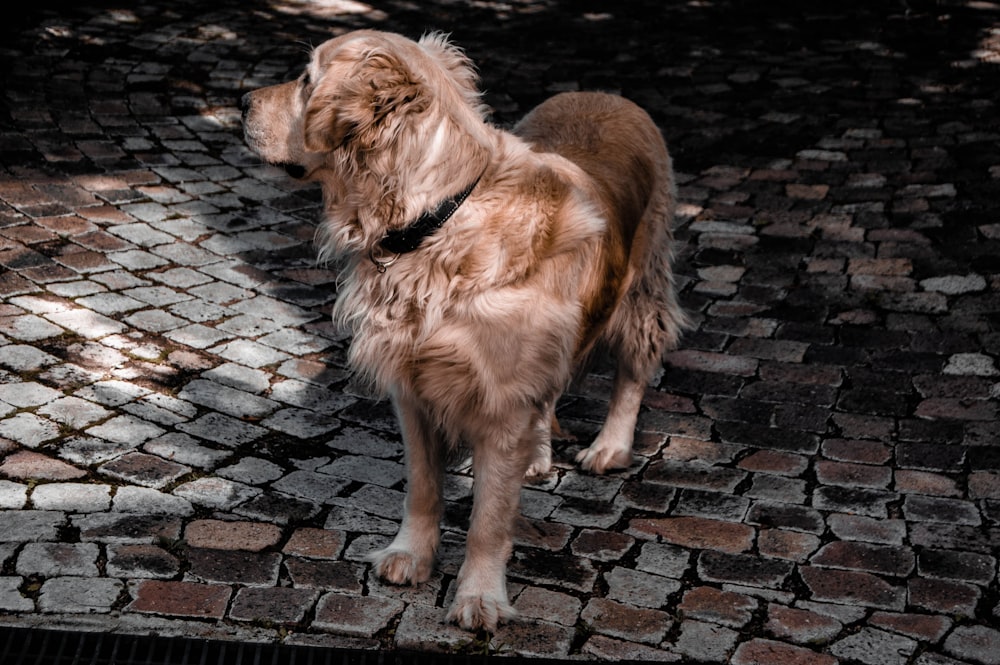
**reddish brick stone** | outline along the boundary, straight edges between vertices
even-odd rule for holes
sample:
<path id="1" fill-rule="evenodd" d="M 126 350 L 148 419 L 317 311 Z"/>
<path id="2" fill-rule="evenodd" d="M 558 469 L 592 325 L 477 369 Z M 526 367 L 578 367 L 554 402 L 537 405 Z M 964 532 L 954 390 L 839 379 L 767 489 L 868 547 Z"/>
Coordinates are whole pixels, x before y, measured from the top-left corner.
<path id="1" fill-rule="evenodd" d="M 275 552 L 251 552 L 234 550 L 200 549 L 187 549 L 187 558 L 190 564 L 189 574 L 197 578 L 213 583 L 232 583 L 250 585 L 276 585 L 278 578 L 281 555 Z"/>
<path id="2" fill-rule="evenodd" d="M 881 416 L 855 413 L 834 413 L 832 417 L 834 421 L 841 430 L 844 436 L 874 439 L 885 441 L 890 440 L 895 434 L 896 422 L 894 418 Z"/>
<path id="3" fill-rule="evenodd" d="M 555 550 L 560 550 L 568 541 L 574 529 L 569 525 L 530 519 L 520 514 L 516 519 L 514 529 L 514 540 L 517 545 Z"/>
<path id="4" fill-rule="evenodd" d="M 996 471 L 977 471 L 969 475 L 968 482 L 970 498 L 975 499 L 1000 499 L 1000 472 Z"/>
<path id="5" fill-rule="evenodd" d="M 227 550 L 241 550 L 258 552 L 274 545 L 280 541 L 282 534 L 280 527 L 270 524 L 251 522 L 233 522 L 217 520 L 197 520 L 190 523 L 185 530 L 185 539 L 189 546 L 196 548 Z"/>
<path id="6" fill-rule="evenodd" d="M 897 614 L 885 612 L 875 612 L 868 623 L 872 625 L 879 627 L 920 640 L 935 643 L 940 640 L 951 627 L 952 622 L 948 617 L 919 614 Z"/>
<path id="7" fill-rule="evenodd" d="M 630 523 L 630 529 L 636 533 L 662 537 L 664 541 L 694 549 L 709 549 L 732 553 L 746 552 L 752 548 L 755 529 L 744 524 L 694 517 L 675 517 L 677 518 L 633 519 Z"/>
<path id="8" fill-rule="evenodd" d="M 95 251 L 77 251 L 63 254 L 58 257 L 59 263 L 79 273 L 88 273 L 102 271 L 117 266 L 112 262 L 102 253 Z"/>
<path id="9" fill-rule="evenodd" d="M 189 467 L 169 461 L 157 456 L 144 453 L 129 453 L 102 465 L 99 469 L 101 473 L 134 484 L 159 489 L 176 480 L 190 471 Z"/>
<path id="10" fill-rule="evenodd" d="M 885 466 L 873 466 L 849 463 L 824 461 L 817 462 L 816 471 L 818 480 L 825 485 L 832 485 L 853 488 L 859 487 L 872 488 L 887 488 L 892 478 L 892 469 Z"/>
<path id="11" fill-rule="evenodd" d="M 578 619 L 582 606 L 581 601 L 569 595 L 537 587 L 527 587 L 517 598 L 514 606 L 520 616 L 536 618 L 569 626 L 574 625 Z"/>
<path id="12" fill-rule="evenodd" d="M 834 618 L 806 610 L 795 609 L 773 604 L 768 607 L 768 621 L 765 627 L 774 636 L 783 639 L 787 639 L 800 644 L 813 644 L 827 642 L 837 636 L 843 627 L 842 623 Z"/>
<path id="13" fill-rule="evenodd" d="M 915 568 L 914 555 L 910 548 L 886 546 L 852 541 L 836 541 L 823 547 L 812 559 L 812 564 L 901 577 L 908 575 Z"/>
<path id="14" fill-rule="evenodd" d="M 961 491 L 954 480 L 945 475 L 923 471 L 899 469 L 895 471 L 895 488 L 898 492 L 949 497 L 961 497 Z"/>
<path id="15" fill-rule="evenodd" d="M 919 418 L 968 420 L 985 421 L 996 421 L 998 417 L 998 405 L 992 400 L 968 400 L 956 398 L 931 398 L 923 401 L 916 407 L 915 414 Z"/>
<path id="16" fill-rule="evenodd" d="M 757 601 L 751 597 L 736 593 L 721 591 L 715 588 L 702 586 L 693 589 L 687 592 L 678 608 L 684 618 L 697 619 L 740 629 L 752 619 L 752 612 L 757 608 Z"/>
<path id="17" fill-rule="evenodd" d="M 975 616 L 976 607 L 981 595 L 979 588 L 973 585 L 960 582 L 919 578 L 915 578 L 909 582 L 909 601 L 911 605 L 939 613 L 969 617 Z"/>
<path id="18" fill-rule="evenodd" d="M 593 598 L 582 612 L 581 617 L 594 632 L 642 643 L 658 644 L 672 624 L 669 614 L 658 610 L 636 608 L 602 598 Z"/>
<path id="19" fill-rule="evenodd" d="M 910 274 L 912 270 L 912 263 L 910 259 L 904 258 L 882 258 L 878 259 L 860 258 L 851 258 L 848 264 L 848 274 L 885 275 L 901 276 Z"/>
<path id="20" fill-rule="evenodd" d="M 74 236 L 97 230 L 95 225 L 88 221 L 78 216 L 72 215 L 67 216 L 51 217 L 44 217 L 35 219 L 36 223 L 58 234 Z"/>
<path id="21" fill-rule="evenodd" d="M 819 547 L 821 541 L 816 535 L 780 529 L 769 529 L 761 532 L 758 538 L 758 550 L 762 555 L 777 558 L 800 562 L 806 561 L 809 555 Z"/>
<path id="22" fill-rule="evenodd" d="M 768 450 L 760 450 L 745 458 L 739 462 L 738 466 L 747 471 L 771 473 L 786 476 L 798 476 L 808 468 L 808 459 L 802 455 Z"/>
<path id="23" fill-rule="evenodd" d="M 854 462 L 864 464 L 883 464 L 891 458 L 891 447 L 876 441 L 841 439 L 832 439 L 824 442 L 822 446 L 823 455 L 829 459 L 845 462 Z"/>
<path id="24" fill-rule="evenodd" d="M 786 382 L 810 385 L 822 385 L 836 387 L 843 383 L 843 371 L 840 367 L 809 364 L 809 365 L 774 363 L 763 363 L 760 368 L 760 375 L 763 380 L 775 382 Z M 836 265 L 841 266 L 841 260 L 836 260 Z M 835 271 L 839 272 L 839 268 Z"/>
<path id="25" fill-rule="evenodd" d="M 231 590 L 229 586 L 200 584 L 191 582 L 159 581 L 141 581 L 134 589 L 135 598 L 126 609 L 136 612 L 198 618 L 222 619 L 229 601 Z"/>
<path id="26" fill-rule="evenodd" d="M 571 545 L 571 549 L 575 555 L 603 561 L 618 560 L 629 550 L 636 540 L 630 536 L 608 531 L 584 529 Z"/>
<path id="27" fill-rule="evenodd" d="M 837 665 L 838 661 L 835 657 L 825 654 L 818 653 L 805 648 L 771 640 L 756 638 L 739 645 L 731 661 L 731 665 Z"/>
<path id="28" fill-rule="evenodd" d="M 303 559 L 291 557 L 284 562 L 293 583 L 297 587 L 320 588 L 355 593 L 361 593 L 363 586 L 364 567 L 359 564 L 346 561 L 326 561 Z"/>
<path id="29" fill-rule="evenodd" d="M 786 193 L 788 197 L 792 198 L 808 200 L 821 200 L 825 198 L 829 191 L 829 185 L 824 185 L 786 184 Z"/>
<path id="30" fill-rule="evenodd" d="M 731 461 L 742 448 L 734 445 L 700 440 L 682 436 L 670 436 L 663 452 L 663 459 L 682 461 L 696 461 L 709 464 L 723 463 Z"/>
<path id="31" fill-rule="evenodd" d="M 299 528 L 291 536 L 283 549 L 284 554 L 316 559 L 337 559 L 344 545 L 344 536 L 343 532 L 325 529 L 311 528 Z"/>
<path id="32" fill-rule="evenodd" d="M 30 451 L 19 451 L 7 457 L 0 467 L 0 474 L 11 478 L 22 479 L 70 480 L 86 476 L 86 472 L 62 461 L 54 459 L 42 454 Z"/>
<path id="33" fill-rule="evenodd" d="M 802 567 L 799 572 L 812 594 L 812 599 L 816 601 L 852 605 L 859 605 L 883 609 L 900 610 L 905 604 L 905 592 L 903 588 L 893 586 L 873 575 L 861 572 L 834 570 L 814 567 Z"/>

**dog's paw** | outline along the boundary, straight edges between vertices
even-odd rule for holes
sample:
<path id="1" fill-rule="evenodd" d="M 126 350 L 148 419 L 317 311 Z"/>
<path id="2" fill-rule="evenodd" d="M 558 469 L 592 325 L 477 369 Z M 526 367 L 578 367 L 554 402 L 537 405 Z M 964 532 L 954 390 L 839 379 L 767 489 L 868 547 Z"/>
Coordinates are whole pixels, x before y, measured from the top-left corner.
<path id="1" fill-rule="evenodd" d="M 457 624 L 464 629 L 472 631 L 481 629 L 491 632 L 495 631 L 499 622 L 513 619 L 516 615 L 516 611 L 509 603 L 504 594 L 492 594 L 488 593 L 483 595 L 467 594 L 458 594 L 455 599 L 447 615 L 447 620 Z"/>
<path id="2" fill-rule="evenodd" d="M 426 581 L 430 577 L 433 566 L 433 559 L 428 557 L 418 557 L 408 551 L 390 547 L 370 553 L 366 558 L 374 564 L 376 574 L 382 579 L 390 583 L 399 585 L 416 584 Z"/>
<path id="3" fill-rule="evenodd" d="M 611 470 L 628 468 L 633 462 L 631 449 L 606 446 L 601 446 L 596 443 L 582 450 L 576 455 L 576 462 L 585 470 L 599 475 Z"/>
<path id="4" fill-rule="evenodd" d="M 530 465 L 525 473 L 525 479 L 529 481 L 540 481 L 550 473 L 552 468 L 551 459 L 547 459 L 543 460 L 536 460 Z"/>

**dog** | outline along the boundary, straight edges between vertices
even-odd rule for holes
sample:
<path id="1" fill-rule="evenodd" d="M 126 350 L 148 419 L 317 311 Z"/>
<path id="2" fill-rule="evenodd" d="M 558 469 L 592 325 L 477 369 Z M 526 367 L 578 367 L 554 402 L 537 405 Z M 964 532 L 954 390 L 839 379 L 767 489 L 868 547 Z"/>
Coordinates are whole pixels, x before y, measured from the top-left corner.
<path id="1" fill-rule="evenodd" d="M 404 519 L 392 543 L 369 556 L 377 574 L 392 584 L 420 583 L 432 574 L 443 509 L 442 486 L 447 455 L 458 445 L 471 449 L 474 486 L 466 549 L 448 619 L 466 629 L 492 631 L 515 615 L 506 593 L 506 568 L 523 479 L 550 472 L 556 401 L 600 347 L 617 359 L 607 418 L 596 439 L 575 458 L 583 469 L 597 474 L 631 465 L 633 436 L 644 391 L 665 352 L 675 347 L 685 323 L 671 267 L 675 187 L 666 142 L 648 114 L 620 96 L 595 92 L 561 93 L 540 104 L 509 131 L 489 123 L 472 61 L 442 33 L 427 34 L 415 41 L 394 33 L 360 29 L 334 38 L 313 49 L 308 65 L 297 79 L 250 92 L 240 99 L 246 144 L 267 163 L 284 166 L 291 176 L 321 183 L 324 213 L 318 236 L 320 258 L 337 260 L 343 268 L 333 317 L 352 334 L 348 359 L 357 376 L 391 399 L 404 441 L 407 475 Z"/>

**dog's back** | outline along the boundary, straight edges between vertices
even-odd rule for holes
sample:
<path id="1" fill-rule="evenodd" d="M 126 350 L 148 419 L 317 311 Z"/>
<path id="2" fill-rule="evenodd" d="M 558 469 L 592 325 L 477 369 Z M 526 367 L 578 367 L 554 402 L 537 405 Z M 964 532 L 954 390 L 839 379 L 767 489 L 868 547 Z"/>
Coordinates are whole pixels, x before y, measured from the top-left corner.
<path id="1" fill-rule="evenodd" d="M 607 206 L 605 213 L 614 218 L 608 220 L 626 235 L 626 244 L 630 244 L 637 227 L 653 196 L 665 190 L 669 194 L 672 187 L 669 156 L 660 132 L 646 112 L 623 97 L 596 92 L 579 92 L 556 95 L 532 110 L 513 130 L 539 151 L 557 153 L 575 163 L 588 175 L 599 190 L 600 201 Z"/>
<path id="2" fill-rule="evenodd" d="M 617 95 L 593 92 L 575 92 L 556 95 L 532 110 L 512 131 L 531 144 L 535 151 L 556 153 L 576 164 L 591 179 L 597 204 L 609 223 L 605 238 L 606 266 L 628 265 L 624 275 L 606 276 L 604 284 L 618 283 L 617 303 L 632 300 L 626 311 L 605 312 L 600 323 L 602 330 L 588 330 L 587 337 L 603 336 L 625 361 L 637 360 L 636 375 L 648 375 L 648 368 L 659 361 L 663 349 L 674 346 L 685 319 L 676 305 L 671 267 L 675 190 L 671 162 L 664 139 L 649 115 L 634 103 Z M 662 341 L 651 348 L 636 341 L 637 336 L 647 336 Z"/>

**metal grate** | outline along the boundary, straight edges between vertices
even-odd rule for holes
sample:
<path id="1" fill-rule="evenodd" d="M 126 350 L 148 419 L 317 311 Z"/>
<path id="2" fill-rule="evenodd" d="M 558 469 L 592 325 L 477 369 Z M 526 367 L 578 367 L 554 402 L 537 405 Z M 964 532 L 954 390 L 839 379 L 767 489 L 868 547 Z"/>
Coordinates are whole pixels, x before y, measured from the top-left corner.
<path id="1" fill-rule="evenodd" d="M 555 659 L 490 658 L 482 656 L 353 650 L 265 643 L 252 643 L 217 640 L 54 630 L 0 626 L 0 664 L 5 665 L 473 665 L 486 662 L 507 664 L 526 663 L 537 665 L 566 663 Z"/>

